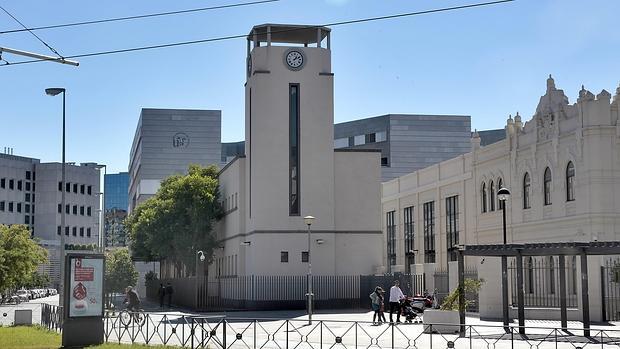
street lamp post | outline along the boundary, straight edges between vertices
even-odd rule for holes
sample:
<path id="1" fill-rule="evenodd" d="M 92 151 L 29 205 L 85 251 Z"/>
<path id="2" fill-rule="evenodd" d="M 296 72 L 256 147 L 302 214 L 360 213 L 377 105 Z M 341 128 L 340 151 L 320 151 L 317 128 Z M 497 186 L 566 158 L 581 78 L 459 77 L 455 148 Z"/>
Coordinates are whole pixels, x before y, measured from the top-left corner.
<path id="1" fill-rule="evenodd" d="M 200 262 L 204 262 L 206 258 L 204 252 L 200 250 L 196 252 L 196 258 L 195 279 L 195 309 L 197 312 L 198 308 L 198 302 L 199 298 L 198 287 L 198 278 L 199 276 L 198 269 L 199 263 L 198 265 L 198 260 L 200 260 Z"/>
<path id="2" fill-rule="evenodd" d="M 66 176 L 65 142 L 65 94 L 66 90 L 63 88 L 47 88 L 45 91 L 47 95 L 54 96 L 62 93 L 63 97 L 62 122 L 62 159 L 61 182 L 61 225 L 60 244 L 59 248 L 60 256 L 60 273 L 59 306 L 63 306 L 64 286 L 64 271 L 65 267 L 64 263 L 65 241 L 65 202 L 66 190 L 65 186 Z"/>
<path id="3" fill-rule="evenodd" d="M 504 328 L 507 334 L 509 330 L 508 295 L 508 286 L 507 263 L 507 257 L 504 253 L 501 258 L 502 276 L 502 291 L 503 313 L 503 318 Z M 506 231 L 506 203 L 510 196 L 510 192 L 507 188 L 503 187 L 497 192 L 497 196 L 498 200 L 502 203 L 503 221 L 503 243 L 505 246 L 507 242 Z"/>
<path id="4" fill-rule="evenodd" d="M 307 291 L 308 303 L 307 308 L 309 325 L 313 324 L 312 323 L 312 310 L 313 312 L 312 305 L 313 307 L 312 300 L 313 295 L 312 284 L 312 278 L 311 255 L 311 226 L 315 217 L 311 216 L 304 217 L 304 222 L 307 226 L 308 248 L 308 272 Z"/>
<path id="5" fill-rule="evenodd" d="M 100 198 L 101 206 L 100 214 L 99 221 L 100 221 L 99 230 L 98 246 L 100 251 L 104 253 L 105 247 L 105 216 L 106 212 L 105 205 L 105 178 L 107 174 L 107 165 L 103 164 L 97 164 L 96 167 L 99 172 L 103 167 L 104 171 L 103 189 L 102 191 L 100 187 L 101 200 Z M 101 172 L 98 173 L 101 174 Z M 101 180 L 100 183 L 101 185 Z"/>

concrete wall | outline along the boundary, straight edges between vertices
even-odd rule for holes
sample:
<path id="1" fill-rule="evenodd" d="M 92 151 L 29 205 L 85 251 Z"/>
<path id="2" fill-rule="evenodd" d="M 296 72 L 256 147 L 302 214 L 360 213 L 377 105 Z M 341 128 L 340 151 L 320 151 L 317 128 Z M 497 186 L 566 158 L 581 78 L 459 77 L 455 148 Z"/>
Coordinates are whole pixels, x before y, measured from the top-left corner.
<path id="1" fill-rule="evenodd" d="M 283 63 L 283 55 L 289 47 L 281 46 L 254 47 L 251 54 L 254 70 L 269 73 L 256 73 L 248 78 L 246 86 L 246 154 L 248 160 L 247 186 L 249 191 L 248 230 L 283 229 L 305 229 L 302 217 L 309 214 L 317 217 L 313 228 L 321 230 L 334 228 L 333 137 L 333 76 L 318 74 L 331 72 L 330 51 L 322 48 L 300 48 L 306 55 L 306 65 L 301 71 L 290 71 Z M 300 100 L 300 215 L 289 215 L 289 83 L 298 83 Z"/>

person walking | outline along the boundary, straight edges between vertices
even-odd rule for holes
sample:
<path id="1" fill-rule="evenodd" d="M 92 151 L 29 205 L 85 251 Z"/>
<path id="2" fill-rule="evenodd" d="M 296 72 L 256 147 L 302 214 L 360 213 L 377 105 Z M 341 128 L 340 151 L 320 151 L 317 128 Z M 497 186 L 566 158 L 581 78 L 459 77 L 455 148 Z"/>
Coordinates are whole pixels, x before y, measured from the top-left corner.
<path id="1" fill-rule="evenodd" d="M 373 325 L 377 325 L 381 324 L 381 315 L 380 315 L 383 299 L 382 295 L 383 289 L 379 286 L 377 286 L 374 291 L 370 294 L 371 304 L 372 308 L 374 312 L 373 317 Z"/>
<path id="2" fill-rule="evenodd" d="M 384 312 L 385 312 L 384 304 L 385 296 L 385 291 L 381 288 L 379 296 L 380 307 L 379 312 L 379 316 L 380 322 L 386 323 L 387 322 L 385 316 Z"/>
<path id="3" fill-rule="evenodd" d="M 397 315 L 397 323 L 400 323 L 400 303 L 401 299 L 405 298 L 399 286 L 399 281 L 395 280 L 393 285 L 390 289 L 389 301 L 390 307 L 390 323 L 393 323 L 393 314 L 396 309 Z"/>
<path id="4" fill-rule="evenodd" d="M 160 308 L 164 309 L 163 308 L 164 306 L 164 302 L 166 291 L 166 287 L 162 284 L 164 283 L 160 283 L 160 288 L 158 289 L 158 293 L 160 304 Z"/>
<path id="5" fill-rule="evenodd" d="M 172 286 L 170 282 L 168 282 L 166 287 L 165 289 L 165 293 L 168 297 L 168 306 L 170 309 L 171 305 L 172 295 L 173 295 L 174 291 Z"/>

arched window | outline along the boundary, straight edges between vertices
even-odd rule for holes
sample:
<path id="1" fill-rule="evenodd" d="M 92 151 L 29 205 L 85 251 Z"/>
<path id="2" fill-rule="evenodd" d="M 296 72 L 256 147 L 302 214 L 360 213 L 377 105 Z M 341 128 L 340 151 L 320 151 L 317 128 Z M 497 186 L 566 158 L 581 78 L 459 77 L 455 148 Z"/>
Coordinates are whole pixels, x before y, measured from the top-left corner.
<path id="1" fill-rule="evenodd" d="M 499 178 L 497 183 L 498 183 L 497 187 L 497 191 L 499 191 L 503 186 L 503 182 L 502 178 Z M 497 206 L 498 210 L 502 209 L 503 201 L 499 200 L 499 197 L 497 197 Z"/>
<path id="2" fill-rule="evenodd" d="M 481 205 L 482 213 L 488 212 L 487 211 L 487 198 L 486 183 L 483 182 L 481 188 Z"/>
<path id="3" fill-rule="evenodd" d="M 574 188 L 575 172 L 575 168 L 572 161 L 569 161 L 569 162 L 566 169 L 566 200 L 569 201 L 575 201 Z"/>
<path id="4" fill-rule="evenodd" d="M 531 207 L 530 202 L 530 177 L 529 173 L 526 172 L 524 176 L 523 183 L 523 207 L 524 209 L 528 209 Z"/>
<path id="5" fill-rule="evenodd" d="M 544 205 L 552 205 L 551 194 L 552 179 L 550 170 L 548 166 L 544 172 L 544 188 L 543 186 L 544 194 Z"/>
<path id="6" fill-rule="evenodd" d="M 490 182 L 489 195 L 490 199 L 489 204 L 490 204 L 489 211 L 495 211 L 495 193 L 496 195 L 495 185 L 493 181 Z"/>

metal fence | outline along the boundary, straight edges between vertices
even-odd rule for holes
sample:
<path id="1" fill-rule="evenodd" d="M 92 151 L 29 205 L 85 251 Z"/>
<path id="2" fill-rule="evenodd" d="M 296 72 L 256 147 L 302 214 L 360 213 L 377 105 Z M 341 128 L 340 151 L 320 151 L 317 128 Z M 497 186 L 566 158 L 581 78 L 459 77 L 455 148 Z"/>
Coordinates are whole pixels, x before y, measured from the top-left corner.
<path id="1" fill-rule="evenodd" d="M 444 299 L 448 296 L 451 291 L 449 288 L 449 272 L 446 270 L 436 270 L 433 275 L 435 284 L 436 292 L 436 296 L 438 304 L 441 305 Z M 468 305 L 466 311 L 475 313 L 479 312 L 479 299 L 478 292 L 467 292 L 465 296 L 468 301 Z M 464 275 L 465 279 L 469 279 L 478 280 L 478 274 L 476 269 L 472 268 L 468 268 L 464 270 Z"/>
<path id="2" fill-rule="evenodd" d="M 607 259 L 601 269 L 601 282 L 603 307 L 603 321 L 620 321 L 620 260 L 616 259 Z"/>
<path id="3" fill-rule="evenodd" d="M 63 324 L 63 308 L 61 307 L 43 303 L 41 309 L 41 325 L 45 327 L 49 330 L 60 332 L 62 328 Z"/>
<path id="4" fill-rule="evenodd" d="M 153 300 L 157 299 L 157 289 L 161 283 L 166 284 L 170 281 L 174 290 L 172 303 L 203 311 L 242 310 L 254 310 L 305 309 L 307 300 L 308 276 L 240 276 L 238 277 L 201 278 L 196 281 L 195 277 L 157 280 L 147 283 L 147 297 Z M 394 280 L 399 280 L 403 291 L 406 295 L 422 294 L 426 289 L 423 275 L 396 274 L 383 276 L 326 276 L 316 275 L 312 276 L 313 290 L 313 304 L 316 309 L 370 308 L 370 300 L 368 296 L 377 286 L 381 286 L 387 291 L 393 284 Z"/>
<path id="5" fill-rule="evenodd" d="M 562 348 L 603 348 L 620 347 L 620 331 L 592 330 L 591 336 L 583 337 L 581 329 L 569 329 L 565 331 L 558 328 L 531 327 L 525 328 L 527 335 L 519 335 L 519 327 L 511 325 L 506 332 L 503 326 L 465 325 L 463 335 L 458 334 L 459 325 L 426 324 L 400 325 L 390 324 L 376 326 L 369 322 L 336 321 L 318 320 L 309 325 L 307 320 L 276 319 L 254 319 L 227 317 L 201 317 L 158 315 L 148 315 L 144 326 L 125 325 L 116 317 L 105 318 L 105 341 L 115 343 L 136 343 L 172 345 L 194 348 L 212 348 L 216 349 L 243 348 L 277 348 L 281 349 L 306 348 L 451 348 Z"/>
<path id="6" fill-rule="evenodd" d="M 578 308 L 578 301 L 576 281 L 576 264 L 574 260 L 568 259 L 563 271 L 559 267 L 558 256 L 540 258 L 532 257 L 524 259 L 523 268 L 524 290 L 524 306 L 531 308 L 560 308 L 560 273 L 566 273 L 567 287 L 567 292 L 566 299 L 568 308 Z M 509 264 L 508 270 L 511 283 L 511 300 L 512 306 L 516 307 L 517 303 L 517 281 L 516 262 L 513 258 Z"/>
<path id="7" fill-rule="evenodd" d="M 363 308 L 370 308 L 371 306 L 370 294 L 378 286 L 382 287 L 386 292 L 386 298 L 389 297 L 389 290 L 393 285 L 395 280 L 399 280 L 401 291 L 406 295 L 422 294 L 427 291 L 423 274 L 403 274 L 397 273 L 394 275 L 378 275 L 360 276 L 360 283 L 359 292 L 360 306 Z M 385 301 L 387 304 L 387 299 Z"/>
<path id="8" fill-rule="evenodd" d="M 310 325 L 306 319 L 250 318 L 211 316 L 195 316 L 149 313 L 144 315 L 146 320 L 142 323 L 124 323 L 118 314 L 107 313 L 104 319 L 104 340 L 110 343 L 129 343 L 155 345 L 168 345 L 192 348 L 209 348 L 218 349 L 245 348 L 249 349 L 266 348 L 290 349 L 299 348 L 455 348 L 461 349 L 488 348 L 553 348 L 557 349 L 596 348 L 620 348 L 620 330 L 592 329 L 589 336 L 583 336 L 583 329 L 563 329 L 552 327 L 527 327 L 509 326 L 507 330 L 501 325 L 465 325 L 463 334 L 458 334 L 459 325 L 436 324 L 386 324 L 377 326 L 370 322 L 360 321 L 314 320 Z M 41 325 L 52 330 L 60 330 L 62 325 L 54 314 L 61 314 L 61 307 L 49 305 L 41 310 L 52 316 L 41 316 Z M 518 334 L 520 329 L 524 329 L 525 335 Z"/>

